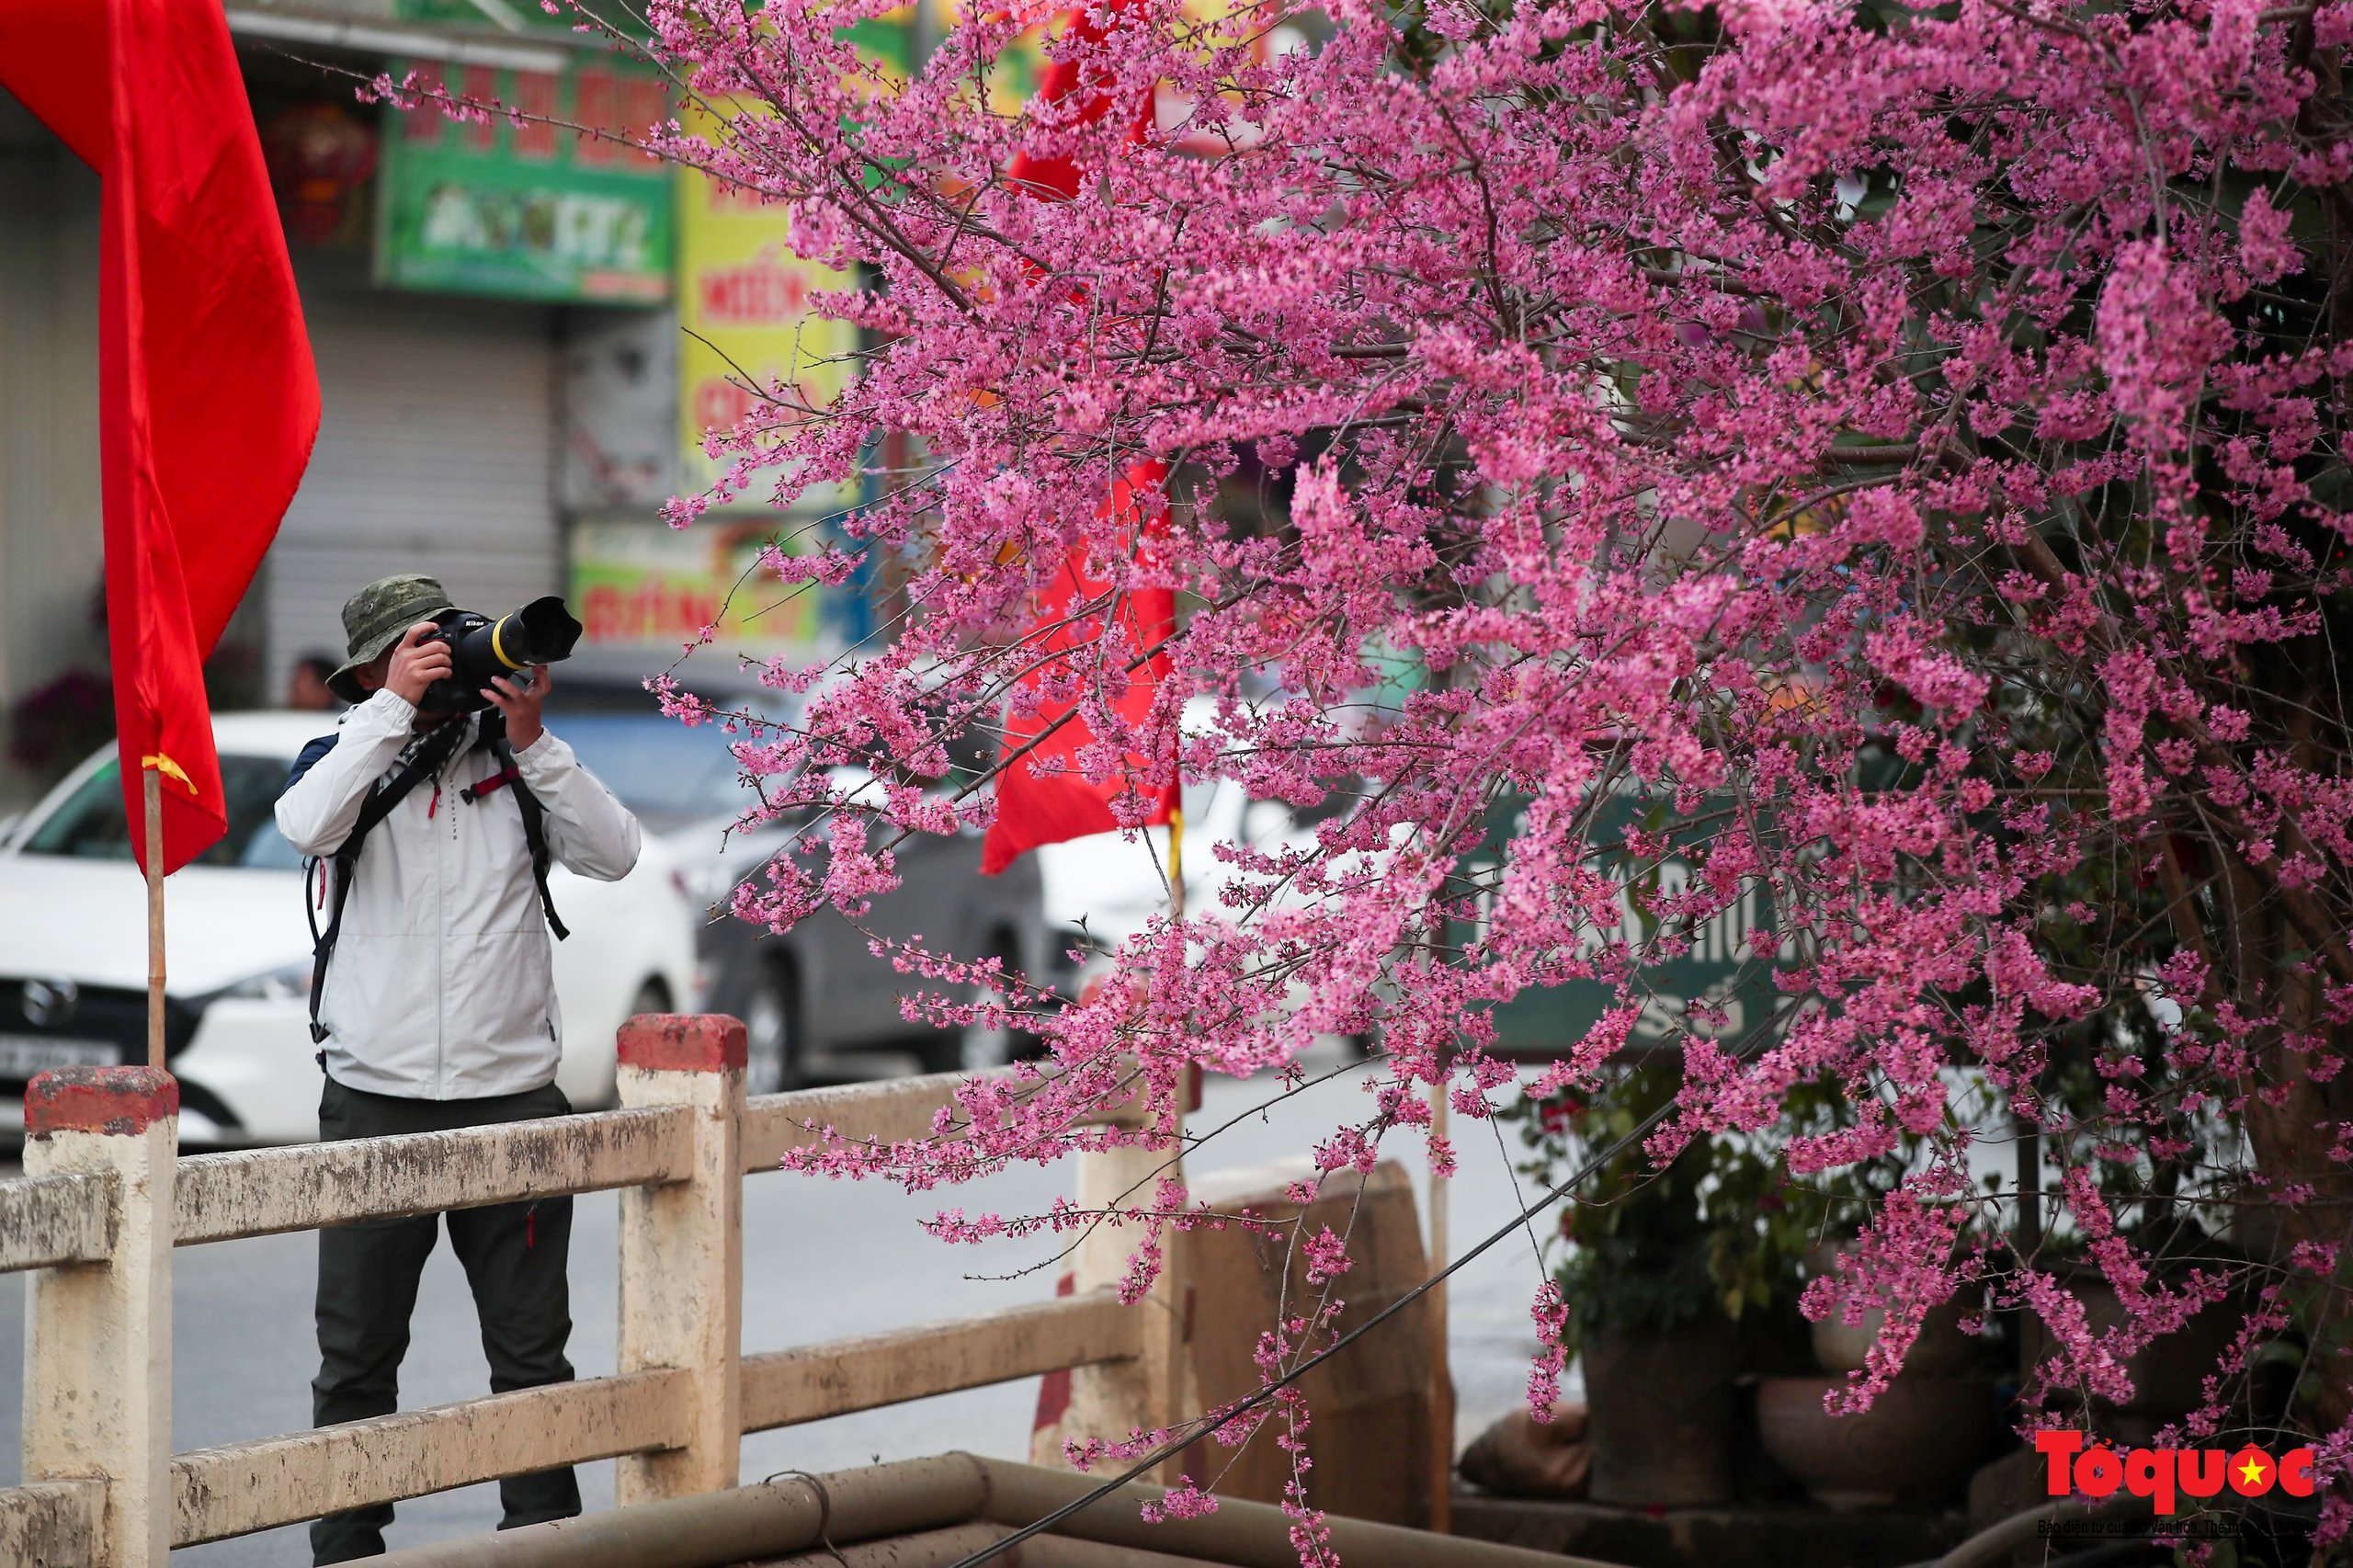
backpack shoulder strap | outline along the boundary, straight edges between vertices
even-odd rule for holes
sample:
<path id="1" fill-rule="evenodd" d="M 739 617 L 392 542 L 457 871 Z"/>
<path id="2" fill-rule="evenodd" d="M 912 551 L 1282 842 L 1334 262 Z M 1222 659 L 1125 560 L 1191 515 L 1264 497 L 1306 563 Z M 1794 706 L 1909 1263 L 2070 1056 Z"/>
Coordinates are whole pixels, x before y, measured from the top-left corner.
<path id="1" fill-rule="evenodd" d="M 548 879 L 552 858 L 546 840 L 543 806 L 523 781 L 512 748 L 502 734 L 491 742 L 492 755 L 501 765 L 520 812 L 533 875 L 544 915 L 552 933 L 559 941 L 566 939 L 569 934 L 553 903 Z"/>

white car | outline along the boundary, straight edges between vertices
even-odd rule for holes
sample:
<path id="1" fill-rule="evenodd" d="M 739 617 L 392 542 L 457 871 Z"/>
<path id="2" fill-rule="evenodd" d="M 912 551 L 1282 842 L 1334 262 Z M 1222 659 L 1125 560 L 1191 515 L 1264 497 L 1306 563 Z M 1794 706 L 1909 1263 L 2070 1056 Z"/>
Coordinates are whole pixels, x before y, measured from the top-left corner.
<path id="1" fill-rule="evenodd" d="M 1155 828 L 1148 841 L 1112 831 L 1044 846 L 1036 850 L 1048 922 L 1060 934 L 1059 947 L 1070 947 L 1083 930 L 1098 949 L 1108 950 L 1144 927 L 1168 903 L 1165 881 L 1166 833 Z M 1289 806 L 1278 801 L 1248 801 L 1242 786 L 1229 779 L 1188 783 L 1184 788 L 1183 874 L 1188 910 L 1199 915 L 1215 907 L 1218 890 L 1239 874 L 1215 853 L 1220 843 L 1247 844 L 1262 849 L 1313 848 L 1313 828 L 1300 829 Z"/>
<path id="2" fill-rule="evenodd" d="M 1165 830 L 1154 830 L 1148 841 L 1109 832 L 1042 846 L 1036 851 L 1047 918 L 1057 949 L 1094 953 L 1084 970 L 1100 969 L 1107 954 L 1165 910 Z M 1222 903 L 1221 894 L 1232 883 L 1251 889 L 1262 881 L 1218 856 L 1220 845 L 1245 846 L 1273 855 L 1313 853 L 1322 824 L 1356 807 L 1358 799 L 1348 789 L 1335 789 L 1314 808 L 1300 809 L 1281 801 L 1251 797 L 1244 784 L 1229 778 L 1188 780 L 1183 787 L 1182 871 L 1188 914 L 1234 919 L 1237 912 Z M 1311 899 L 1288 882 L 1267 897 L 1260 915 L 1300 908 Z M 1214 704 L 1199 699 L 1188 704 L 1185 722 L 1188 733 L 1206 733 L 1213 727 Z M 1380 869 L 1373 856 L 1353 851 L 1334 863 L 1335 869 Z M 1285 1010 L 1295 1010 L 1308 1000 L 1306 989 L 1294 982 L 1287 990 Z M 1374 1048 L 1372 1034 L 1353 1034 L 1342 1042 L 1361 1055 Z M 1084 993 L 1085 973 L 1065 983 L 1072 995 Z M 1392 845 L 1404 842 L 1403 828 L 1392 835 Z"/>
<path id="3" fill-rule="evenodd" d="M 272 807 L 303 744 L 334 729 L 331 714 L 259 712 L 216 715 L 214 726 L 231 824 L 225 839 L 165 881 L 168 1064 L 181 1086 L 183 1143 L 284 1142 L 315 1139 L 322 1074 L 307 1026 L 312 946 L 301 857 L 276 829 Z M 7 832 L 0 852 L 0 1121 L 21 1121 L 21 1088 L 35 1073 L 54 1067 L 145 1061 L 145 883 L 131 854 L 113 747 L 86 760 Z M 648 833 L 638 866 L 620 882 L 598 883 L 554 868 L 549 888 L 572 936 L 556 946 L 553 964 L 564 1045 L 557 1083 L 582 1109 L 609 1104 L 615 1091 L 617 1029 L 631 1014 L 696 1007 L 695 919 L 668 849 Z"/>
<path id="4" fill-rule="evenodd" d="M 1108 951 L 1140 930 L 1166 907 L 1166 831 L 1155 830 L 1148 840 L 1108 832 L 1045 846 L 1037 850 L 1047 918 L 1060 947 L 1070 947 L 1083 929 L 1098 950 Z M 1223 912 L 1218 894 L 1231 882 L 1256 881 L 1217 855 L 1219 845 L 1243 846 L 1272 854 L 1313 852 L 1320 824 L 1357 804 L 1349 793 L 1336 790 L 1316 808 L 1304 811 L 1279 801 L 1251 798 L 1243 785 L 1230 778 L 1187 781 L 1182 790 L 1182 869 L 1188 910 L 1194 914 Z M 1197 698 L 1187 704 L 1184 723 L 1188 733 L 1208 734 L 1214 724 L 1215 704 Z M 1293 907 L 1302 900 L 1288 886 L 1269 899 L 1269 908 Z"/>

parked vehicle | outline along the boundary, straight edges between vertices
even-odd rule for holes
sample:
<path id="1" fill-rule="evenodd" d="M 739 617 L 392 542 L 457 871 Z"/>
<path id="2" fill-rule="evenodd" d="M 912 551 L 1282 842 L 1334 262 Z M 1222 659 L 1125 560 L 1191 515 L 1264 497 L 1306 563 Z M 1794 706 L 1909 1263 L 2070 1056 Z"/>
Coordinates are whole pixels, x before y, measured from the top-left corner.
<path id="1" fill-rule="evenodd" d="M 227 836 L 166 882 L 167 1061 L 181 1086 L 183 1142 L 279 1142 L 314 1139 L 321 1073 L 307 1027 L 312 945 L 300 856 L 277 830 L 272 809 L 300 747 L 332 726 L 318 713 L 220 714 L 213 722 L 230 816 Z M 132 859 L 112 746 L 85 761 L 9 831 L 0 848 L 0 1119 L 21 1120 L 21 1090 L 34 1073 L 52 1067 L 142 1062 L 146 1058 L 144 881 Z M 669 848 L 650 831 L 639 865 L 621 881 L 605 884 L 554 869 L 550 890 L 573 935 L 555 948 L 553 967 L 564 1040 L 557 1083 L 583 1108 L 611 1103 L 618 1026 L 633 1013 L 697 1006 L 691 913 Z"/>
<path id="2" fill-rule="evenodd" d="M 1112 832 L 1042 846 L 1030 857 L 1039 862 L 1048 924 L 1057 950 L 1079 950 L 1099 959 L 1168 907 L 1165 830 L 1154 830 L 1148 842 Z M 1313 851 L 1321 824 L 1353 808 L 1357 798 L 1347 790 L 1334 790 L 1313 808 L 1301 808 L 1279 800 L 1254 797 L 1235 779 L 1192 780 L 1182 787 L 1183 834 L 1180 860 L 1187 910 L 1195 914 L 1224 910 L 1219 895 L 1230 884 L 1253 880 L 1217 854 L 1220 845 L 1245 846 L 1275 855 Z M 1186 710 L 1187 730 L 1203 733 L 1210 730 L 1215 705 L 1197 699 Z M 1283 886 L 1267 901 L 1271 911 L 1297 904 L 1302 895 Z M 1370 1036 L 1357 1036 L 1345 1042 L 1361 1053 L 1372 1048 Z"/>
<path id="3" fill-rule="evenodd" d="M 911 835 L 893 850 L 902 885 L 874 901 L 856 925 L 831 910 L 822 910 L 779 936 L 729 914 L 734 890 L 790 844 L 790 824 L 730 831 L 750 799 L 724 733 L 713 726 L 687 729 L 667 717 L 640 712 L 572 711 L 552 719 L 581 757 L 671 850 L 698 917 L 698 950 L 708 1008 L 744 1018 L 749 1036 L 748 1091 L 773 1092 L 816 1076 L 854 1075 L 871 1068 L 877 1051 L 910 1051 L 934 1070 L 992 1065 L 1011 1058 L 1022 1042 L 1006 1028 L 940 1031 L 907 1018 L 901 1003 L 906 992 L 940 988 L 870 950 L 871 941 L 913 942 L 962 959 L 997 957 L 1007 969 L 1037 976 L 1053 971 L 1057 958 L 1044 928 L 1039 868 L 1029 857 L 995 878 L 979 874 L 981 835 Z M 864 787 L 870 775 L 844 769 L 835 781 L 847 790 Z"/>
<path id="4" fill-rule="evenodd" d="M 1155 829 L 1149 844 L 1114 832 L 1044 846 L 1033 853 L 1040 867 L 1049 921 L 1064 943 L 1082 942 L 1107 952 L 1167 907 L 1165 831 Z M 1182 867 L 1188 909 L 1198 912 L 1212 905 L 1221 889 L 1239 874 L 1215 852 L 1222 843 L 1273 851 L 1313 849 L 1316 824 L 1329 812 L 1303 812 L 1282 801 L 1251 799 L 1243 786 L 1228 778 L 1191 782 L 1184 786 Z M 1347 802 L 1336 794 L 1333 809 Z"/>
<path id="5" fill-rule="evenodd" d="M 1107 951 L 1142 927 L 1167 905 L 1165 831 L 1154 829 L 1149 843 L 1111 832 L 1044 846 L 1034 853 L 1041 867 L 1048 919 L 1063 945 L 1088 937 L 1094 949 Z M 1244 875 L 1217 854 L 1219 845 L 1246 846 L 1276 854 L 1313 849 L 1319 824 L 1356 804 L 1349 791 L 1336 789 L 1317 807 L 1303 809 L 1278 800 L 1253 798 L 1243 785 L 1230 778 L 1188 781 L 1182 790 L 1183 837 L 1181 862 L 1188 909 L 1197 913 L 1214 906 L 1222 889 Z M 1208 733 L 1214 715 L 1214 703 L 1199 699 L 1187 705 L 1187 732 Z M 1278 890 L 1269 905 L 1278 909 L 1296 900 L 1289 890 Z"/>

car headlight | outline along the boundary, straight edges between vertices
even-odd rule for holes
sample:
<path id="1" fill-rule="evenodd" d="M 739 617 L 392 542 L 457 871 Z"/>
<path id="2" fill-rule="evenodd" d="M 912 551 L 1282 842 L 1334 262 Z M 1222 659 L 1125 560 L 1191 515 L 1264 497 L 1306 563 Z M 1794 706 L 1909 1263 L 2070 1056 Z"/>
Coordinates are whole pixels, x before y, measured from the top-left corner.
<path id="1" fill-rule="evenodd" d="M 716 907 L 720 914 L 726 914 L 740 865 L 722 858 L 710 858 L 682 866 L 673 872 L 674 881 L 680 892 L 700 912 Z"/>
<path id="2" fill-rule="evenodd" d="M 219 997 L 271 1001 L 307 1000 L 313 978 L 313 962 L 308 957 L 253 976 L 224 988 L 216 994 Z"/>

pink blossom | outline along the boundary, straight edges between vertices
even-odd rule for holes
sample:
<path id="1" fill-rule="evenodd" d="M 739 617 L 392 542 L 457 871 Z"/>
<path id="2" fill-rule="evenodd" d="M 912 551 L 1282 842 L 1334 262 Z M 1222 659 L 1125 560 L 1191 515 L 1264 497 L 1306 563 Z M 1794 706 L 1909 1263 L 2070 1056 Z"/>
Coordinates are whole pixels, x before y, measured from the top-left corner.
<path id="1" fill-rule="evenodd" d="M 1367 1171 L 1408 1139 L 1442 1164 L 1478 1156 L 1431 1136 L 1430 1088 L 1468 1119 L 1507 1099 L 1497 1010 L 1565 986 L 1598 1023 L 1529 1074 L 1538 1094 L 1587 1093 L 1631 1046 L 1679 1048 L 1686 1081 L 1650 1152 L 1751 1139 L 1802 1181 L 1893 1161 L 1906 1172 L 1808 1310 L 1887 1314 L 1868 1364 L 1833 1403 L 1860 1409 L 1889 1384 L 1930 1308 L 1979 1288 L 2050 1331 L 2042 1385 L 2120 1397 L 2131 1356 L 2232 1290 L 2320 1277 L 2316 1247 L 2234 1272 L 2159 1267 L 2117 1197 L 2157 1161 L 2233 1176 L 2290 1223 L 2345 1122 L 2320 1101 L 2353 1019 L 2353 749 L 2329 705 L 2352 528 L 2337 449 L 2353 351 L 2310 289 L 2342 271 L 2320 195 L 2353 181 L 2336 103 L 2353 11 L 2159 0 L 2131 7 L 1975 0 L 1875 17 L 1780 0 L 1729 0 L 1696 32 L 1623 8 L 1331 7 L 1298 49 L 1135 0 L 1049 42 L 1104 101 L 1003 110 L 983 87 L 1029 17 L 968 6 L 912 71 L 862 51 L 851 28 L 885 0 L 652 1 L 653 51 L 697 94 L 745 111 L 642 141 L 789 212 L 796 248 L 857 279 L 816 305 L 865 334 L 857 376 L 820 407 L 779 389 L 710 440 L 727 479 L 665 509 L 683 527 L 717 504 L 861 491 L 835 546 L 767 561 L 769 587 L 847 582 L 854 561 L 891 585 L 891 633 L 845 654 L 757 672 L 801 704 L 781 730 L 690 692 L 692 662 L 656 690 L 682 721 L 736 725 L 748 826 L 775 824 L 787 843 L 734 912 L 779 930 L 825 906 L 854 919 L 899 878 L 904 846 L 987 822 L 988 785 L 950 768 L 949 743 L 1022 700 L 1075 703 L 1094 732 L 1067 766 L 1105 781 L 1135 758 L 1318 817 L 1311 832 L 1218 847 L 1188 896 L 1117 943 L 1118 985 L 1067 1006 L 1040 980 L 902 943 L 909 1013 L 936 1026 L 1021 1017 L 1051 1058 L 966 1089 L 932 1134 L 887 1147 L 828 1137 L 795 1153 L 797 1169 L 935 1189 L 1088 1149 L 1176 1150 L 1184 1080 L 1197 1066 L 1307 1094 L 1302 1054 L 1335 1032 L 1381 1042 L 1369 1090 L 1328 1095 L 1317 1173 Z M 1037 589 L 1076 549 L 1112 597 L 1166 587 L 1183 606 L 1172 667 L 1141 722 L 1115 713 L 1142 653 L 1107 631 L 1034 682 Z M 2095 1333 L 2071 1276 L 2004 1251 L 2018 1204 L 1961 1180 L 1976 1096 L 2041 1132 L 2065 1179 L 2042 1196 L 2047 1233 L 2077 1237 L 2126 1320 Z M 1175 1233 L 1204 1221 L 1173 1179 L 1110 1211 L 938 1217 L 952 1242 L 1114 1227 L 1132 1256 L 1123 1294 L 1154 1291 Z M 1286 1453 L 1302 1556 L 1328 1548 L 1305 1491 L 1309 1412 L 1286 1375 L 1331 1329 L 1314 1304 L 1267 1331 L 1250 1430 Z M 1146 458 L 1176 473 L 1167 530 L 1142 542 L 1099 505 L 1113 478 Z M 2272 1173 L 2205 1130 L 2260 1110 L 2313 1147 Z M 1550 1409 L 1568 1304 L 1545 1287 L 1530 1398 Z M 1021 155 L 1078 169 L 1073 199 L 1042 202 L 1007 178 Z M 1737 994 L 1684 995 L 1698 961 L 1739 972 Z M 1327 1286 L 1340 1259 L 1322 1234 L 1298 1240 Z M 375 90 L 463 115 L 419 83 Z M 1808 1094 L 1843 1108 L 1829 1125 L 1793 1114 Z M 1091 1458 L 1165 1438 L 1116 1434 Z M 2320 1435 L 2336 1474 L 2353 1438 Z"/>

